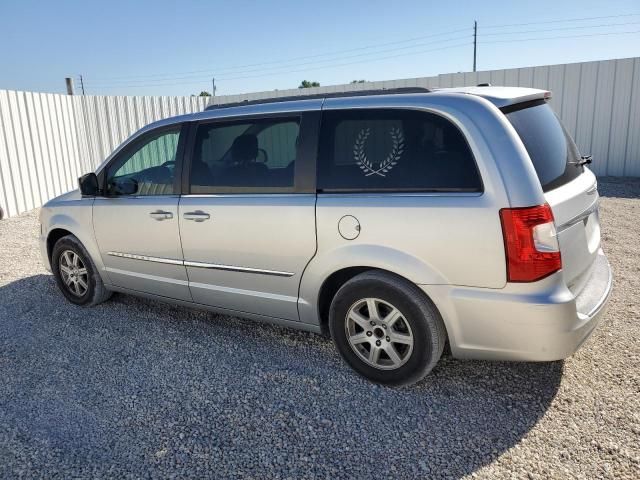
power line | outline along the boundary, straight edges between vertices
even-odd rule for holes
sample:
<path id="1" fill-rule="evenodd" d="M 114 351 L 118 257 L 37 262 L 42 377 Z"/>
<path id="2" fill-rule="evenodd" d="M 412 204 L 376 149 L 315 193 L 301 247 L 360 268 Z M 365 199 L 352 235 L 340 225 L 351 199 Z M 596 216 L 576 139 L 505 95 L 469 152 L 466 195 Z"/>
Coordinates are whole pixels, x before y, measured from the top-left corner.
<path id="1" fill-rule="evenodd" d="M 627 22 L 621 23 L 605 24 L 584 26 L 568 27 L 560 27 L 548 29 L 539 29 L 529 30 L 510 32 L 496 32 L 484 33 L 485 36 L 495 36 L 516 35 L 528 33 L 548 32 L 555 31 L 572 30 L 588 28 L 597 28 L 617 26 L 639 25 L 640 22 Z"/>
<path id="2" fill-rule="evenodd" d="M 94 85 L 89 82 L 88 88 L 103 88 L 107 89 L 120 88 L 140 88 L 181 85 L 207 84 L 215 74 L 216 80 L 225 81 L 303 72 L 321 69 L 373 62 L 398 57 L 419 55 L 429 52 L 461 47 L 472 43 L 464 43 L 436 48 L 379 57 L 380 54 L 400 51 L 432 45 L 440 45 L 465 39 L 466 35 L 426 42 L 415 43 L 415 41 L 467 32 L 471 35 L 471 28 L 465 28 L 388 42 L 330 52 L 294 57 L 285 59 L 206 70 L 197 70 L 179 73 L 163 73 L 102 78 Z M 640 22 L 613 23 L 594 25 L 567 26 L 519 31 L 488 32 L 484 34 L 485 29 L 496 29 L 534 25 L 554 24 L 578 22 L 625 17 L 639 17 L 640 13 L 587 17 L 531 22 L 482 26 L 483 36 L 504 37 L 523 34 L 594 28 L 616 27 L 640 24 Z M 477 43 L 484 44 L 550 40 L 559 39 L 634 34 L 640 31 L 619 31 L 545 37 L 515 38 L 484 41 L 474 38 L 474 63 Z M 360 57 L 373 57 L 345 63 L 332 63 Z M 410 44 L 392 48 L 380 50 L 382 46 Z M 346 56 L 346 53 L 363 51 L 374 50 Z M 473 30 L 473 35 L 477 36 L 477 30 Z"/>
<path id="3" fill-rule="evenodd" d="M 563 23 L 579 21 L 595 20 L 599 19 L 614 18 L 626 17 L 635 16 L 640 16 L 640 13 L 632 13 L 630 14 L 625 14 L 604 16 L 586 17 L 568 19 L 556 20 L 543 21 L 522 23 L 508 24 L 504 24 L 492 25 L 485 26 L 482 28 L 502 28 L 518 26 L 522 26 L 542 24 L 557 23 Z"/>
<path id="4" fill-rule="evenodd" d="M 385 59 L 393 58 L 401 56 L 416 55 L 427 52 L 434 51 L 466 45 L 472 44 L 471 42 L 458 45 L 448 46 L 423 51 L 413 52 L 378 58 L 369 59 L 362 61 L 351 62 L 337 65 L 333 64 L 329 65 L 291 71 L 263 72 L 257 75 L 228 77 L 223 77 L 219 79 L 223 81 L 230 80 L 253 78 L 258 78 L 267 75 L 272 75 L 302 72 L 309 70 L 315 70 L 329 67 L 356 64 Z M 640 31 L 618 32 L 612 32 L 594 33 L 582 35 L 559 36 L 551 37 L 541 37 L 522 39 L 514 39 L 493 41 L 477 42 L 481 44 L 514 42 L 523 41 L 544 40 L 568 38 L 573 38 L 597 36 L 601 36 L 640 33 Z M 338 60 L 343 60 L 351 57 L 345 57 Z"/>
<path id="5" fill-rule="evenodd" d="M 468 42 L 461 44 L 420 51 L 394 55 L 351 62 L 302 69 L 279 72 L 266 73 L 255 75 L 243 76 L 227 78 L 220 80 L 232 80 L 252 78 L 258 78 L 277 75 L 303 72 L 327 68 L 328 67 L 338 67 L 364 63 L 374 62 L 387 59 L 400 57 L 410 55 L 418 55 L 429 52 L 450 49 L 472 44 Z M 168 84 L 155 84 L 139 85 L 117 86 L 113 85 L 100 88 L 134 88 L 139 87 L 162 86 L 178 85 L 197 84 L 202 83 L 207 80 L 202 81 L 186 82 L 180 82 Z"/>
<path id="6" fill-rule="evenodd" d="M 406 56 L 419 55 L 425 53 L 461 47 L 471 45 L 471 42 L 466 42 L 464 43 L 431 49 L 386 56 L 378 58 L 338 64 L 330 65 L 332 67 L 336 67 L 345 66 L 389 59 Z M 304 69 L 287 72 L 278 72 L 268 75 L 276 75 L 282 73 L 295 73 L 304 72 L 308 70 L 319 70 L 317 69 L 327 68 L 327 66 L 322 66 L 318 67 L 314 67 L 310 69 Z M 247 78 L 259 78 L 263 76 L 262 74 L 257 75 L 242 77 L 227 78 L 222 80 L 233 80 Z"/>
<path id="7" fill-rule="evenodd" d="M 420 51 L 387 56 L 373 59 L 369 59 L 352 62 L 331 65 L 331 67 L 338 67 L 364 63 L 373 62 L 410 55 L 418 55 L 429 52 L 457 48 L 471 45 L 471 42 L 465 42 L 465 43 Z M 204 79 L 200 81 L 188 82 L 180 82 L 169 84 L 157 84 L 135 85 L 113 85 L 99 88 L 109 89 L 118 88 L 143 88 L 157 86 L 188 85 L 208 83 L 211 79 Z M 234 80 L 248 78 L 260 78 L 266 76 L 270 76 L 284 74 L 297 73 L 326 68 L 328 66 L 322 66 L 304 69 L 255 75 L 230 78 L 223 79 L 226 80 Z M 98 87 L 89 86 L 92 88 L 98 88 Z M 218 81 L 217 76 L 215 81 Z"/>
<path id="8" fill-rule="evenodd" d="M 481 43 L 492 43 L 518 41 L 546 40 L 550 39 L 573 38 L 588 36 L 599 36 L 608 35 L 627 34 L 640 33 L 640 30 L 636 31 L 626 32 L 611 32 L 595 34 L 580 35 L 551 37 L 546 37 L 523 39 L 517 39 L 500 41 L 478 42 Z M 432 51 L 436 51 L 468 45 L 472 45 L 472 42 L 466 43 L 417 52 L 413 52 L 374 59 L 369 59 L 362 61 L 345 63 L 331 66 L 339 66 L 356 64 L 382 60 L 401 56 L 416 55 Z M 246 76 L 227 78 L 222 80 L 231 80 L 249 78 L 258 78 L 264 75 L 254 75 L 250 76 Z M 286 73 L 294 73 L 321 68 L 327 68 L 323 66 L 322 67 L 286 72 L 278 72 L 273 74 Z"/>
<path id="9" fill-rule="evenodd" d="M 303 62 L 289 65 L 277 66 L 264 69 L 260 68 L 256 69 L 247 70 L 243 72 L 237 72 L 238 75 L 243 75 L 249 73 L 260 72 L 263 74 L 276 70 L 289 69 L 309 65 L 313 65 L 321 63 L 327 63 L 366 56 L 369 56 L 422 47 L 430 45 L 434 45 L 463 40 L 467 36 L 458 36 L 458 37 L 445 40 L 441 40 L 400 47 L 344 56 L 307 62 Z M 149 80 L 132 80 L 128 83 L 142 83 L 151 81 L 155 82 L 159 85 L 166 81 L 194 79 L 194 76 L 185 76 L 183 77 L 177 77 L 169 79 Z M 95 86 L 116 86 L 125 81 L 115 81 L 109 83 L 95 84 Z M 216 73 L 216 78 L 223 80 L 233 78 L 245 78 L 243 77 L 228 77 L 234 74 L 220 75 Z M 196 77 L 202 78 L 202 74 Z"/>
<path id="10" fill-rule="evenodd" d="M 464 43 L 416 52 L 412 52 L 362 60 L 358 61 L 294 70 L 265 73 L 254 75 L 231 77 L 220 79 L 221 81 L 256 78 L 285 74 L 297 73 L 321 69 L 329 67 L 338 67 L 379 61 L 387 59 L 420 54 L 472 45 L 471 41 Z M 481 44 L 504 43 L 509 43 L 525 41 L 539 41 L 568 38 L 575 38 L 599 36 L 618 35 L 633 34 L 640 33 L 640 30 L 625 32 L 604 32 L 604 33 L 548 37 L 540 37 L 520 39 L 499 40 L 479 42 Z M 203 79 L 198 81 L 186 82 L 164 83 L 150 83 L 142 85 L 112 85 L 106 86 L 88 85 L 87 88 L 99 88 L 103 89 L 126 88 L 144 88 L 162 86 L 187 85 L 203 84 L 208 83 L 211 79 Z"/>
<path id="11" fill-rule="evenodd" d="M 612 32 L 593 34 L 594 33 L 588 34 L 565 36 L 545 37 L 540 37 L 520 39 L 499 40 L 493 41 L 479 42 L 482 44 L 505 43 L 509 43 L 525 41 L 532 41 L 547 40 L 569 38 L 591 37 L 598 36 L 616 35 L 633 34 L 640 33 L 640 29 L 635 31 L 621 32 Z"/>
<path id="12" fill-rule="evenodd" d="M 373 48 L 412 42 L 424 39 L 464 32 L 471 32 L 470 28 L 461 29 L 414 37 L 396 41 L 374 44 L 350 49 L 334 51 L 311 55 L 307 55 L 272 61 L 241 65 L 213 69 L 171 73 L 160 73 L 144 75 L 119 76 L 115 77 L 103 77 L 104 80 L 111 80 L 140 78 L 175 77 L 179 75 L 184 75 L 208 73 L 214 71 L 219 74 L 228 71 L 242 70 L 246 68 L 283 63 L 289 63 L 293 61 L 330 56 Z"/>

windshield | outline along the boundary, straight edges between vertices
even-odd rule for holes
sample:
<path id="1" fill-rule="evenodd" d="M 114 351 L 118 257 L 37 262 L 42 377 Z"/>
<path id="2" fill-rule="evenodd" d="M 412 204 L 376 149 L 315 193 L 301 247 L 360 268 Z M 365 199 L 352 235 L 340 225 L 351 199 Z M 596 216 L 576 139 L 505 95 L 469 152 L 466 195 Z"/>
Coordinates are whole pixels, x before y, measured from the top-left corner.
<path id="1" fill-rule="evenodd" d="M 544 192 L 554 189 L 569 182 L 580 175 L 583 171 L 583 167 L 579 164 L 581 156 L 575 143 L 548 104 L 543 103 L 509 112 L 506 116 L 520 137 L 531 159 Z"/>

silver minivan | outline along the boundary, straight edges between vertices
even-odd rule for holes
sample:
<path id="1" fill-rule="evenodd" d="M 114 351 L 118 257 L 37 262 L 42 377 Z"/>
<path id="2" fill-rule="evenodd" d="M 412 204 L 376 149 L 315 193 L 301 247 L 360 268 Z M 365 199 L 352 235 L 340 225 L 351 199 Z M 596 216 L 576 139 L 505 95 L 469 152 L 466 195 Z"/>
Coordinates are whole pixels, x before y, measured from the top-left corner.
<path id="1" fill-rule="evenodd" d="M 552 362 L 573 354 L 595 329 L 611 291 L 611 269 L 601 248 L 596 177 L 548 104 L 549 92 L 534 89 L 482 86 L 458 89 L 385 91 L 279 100 L 211 107 L 204 112 L 161 120 L 136 132 L 93 172 L 80 178 L 80 189 L 50 201 L 41 209 L 41 253 L 66 298 L 77 305 L 94 306 L 118 291 L 317 332 L 330 332 L 340 354 L 355 371 L 376 382 L 397 385 L 419 381 L 436 365 L 447 343 L 454 358 Z"/>

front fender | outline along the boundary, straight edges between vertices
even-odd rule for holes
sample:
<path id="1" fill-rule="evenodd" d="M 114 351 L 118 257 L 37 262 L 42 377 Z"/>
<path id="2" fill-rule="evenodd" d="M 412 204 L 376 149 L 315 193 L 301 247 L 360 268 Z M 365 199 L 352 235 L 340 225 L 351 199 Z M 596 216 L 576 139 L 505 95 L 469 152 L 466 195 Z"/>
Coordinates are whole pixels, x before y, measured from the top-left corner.
<path id="1" fill-rule="evenodd" d="M 46 249 L 46 242 L 52 232 L 57 229 L 61 229 L 69 232 L 78 238 L 89 254 L 105 284 L 111 284 L 110 280 L 106 274 L 98 246 L 94 235 L 92 219 L 92 209 L 89 205 L 89 208 L 72 208 L 70 212 L 57 211 L 57 208 L 51 208 L 43 207 L 41 212 L 42 238 Z"/>
<path id="2" fill-rule="evenodd" d="M 298 307 L 301 322 L 319 325 L 321 321 L 319 314 L 318 301 L 321 288 L 330 275 L 342 269 L 352 267 L 365 267 L 385 270 L 406 278 L 416 284 L 444 284 L 448 283 L 442 273 L 423 260 L 398 250 L 384 246 L 367 244 L 359 244 L 355 245 L 342 245 L 337 248 L 317 254 L 310 262 L 305 270 L 301 279 Z"/>

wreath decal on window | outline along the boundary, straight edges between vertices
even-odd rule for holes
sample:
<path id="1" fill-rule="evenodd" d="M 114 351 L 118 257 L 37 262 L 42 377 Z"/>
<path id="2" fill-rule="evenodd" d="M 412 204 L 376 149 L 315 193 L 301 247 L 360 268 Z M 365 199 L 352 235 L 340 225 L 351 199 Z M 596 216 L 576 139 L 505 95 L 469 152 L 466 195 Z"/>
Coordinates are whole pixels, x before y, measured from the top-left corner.
<path id="1" fill-rule="evenodd" d="M 376 166 L 367 158 L 365 151 L 366 141 L 370 134 L 370 128 L 363 128 L 357 136 L 353 151 L 355 160 L 357 164 L 366 176 L 378 175 L 384 177 L 397 163 L 404 151 L 404 137 L 402 131 L 398 128 L 391 128 L 390 133 L 393 143 L 391 151 L 385 159 Z"/>

